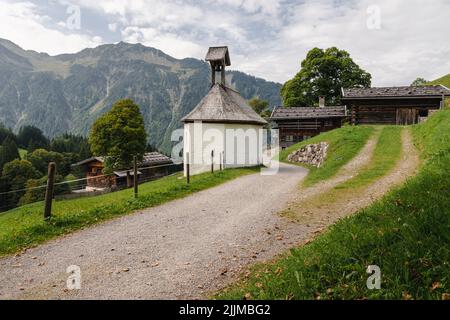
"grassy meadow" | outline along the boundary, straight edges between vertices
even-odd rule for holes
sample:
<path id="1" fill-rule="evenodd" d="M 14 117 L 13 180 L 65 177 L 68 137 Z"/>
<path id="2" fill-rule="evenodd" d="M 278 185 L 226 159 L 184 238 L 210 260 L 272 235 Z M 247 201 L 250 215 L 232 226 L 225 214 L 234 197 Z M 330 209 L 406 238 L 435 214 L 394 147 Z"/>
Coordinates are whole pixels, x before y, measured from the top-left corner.
<path id="1" fill-rule="evenodd" d="M 132 188 L 99 196 L 57 201 L 53 202 L 53 216 L 49 222 L 43 221 L 43 214 L 44 206 L 42 202 L 26 205 L 0 214 L 0 256 L 16 252 L 22 249 L 35 245 L 64 234 L 116 217 L 128 214 L 138 210 L 159 205 L 168 201 L 187 196 L 191 194 L 220 184 L 243 175 L 259 172 L 259 168 L 247 168 L 243 169 L 228 169 L 220 172 L 199 174 L 191 177 L 191 183 L 187 184 L 182 175 L 178 174 L 140 185 L 139 190 L 139 198 L 135 200 Z"/>
<path id="2" fill-rule="evenodd" d="M 402 186 L 397 188 L 372 205 L 352 216 L 341 220 L 307 245 L 293 249 L 288 254 L 270 263 L 257 265 L 253 268 L 249 277 L 219 293 L 215 298 L 228 299 L 241 299 L 245 296 L 255 299 L 441 299 L 450 300 L 450 199 L 449 195 L 450 185 L 449 165 L 450 161 L 450 110 L 444 110 L 435 114 L 426 122 L 411 128 L 415 143 L 421 152 L 422 160 L 422 167 L 418 175 L 410 179 Z M 369 265 L 378 265 L 381 271 L 381 290 L 369 290 L 366 285 L 368 275 L 366 271 Z M 362 178 L 355 178 L 362 182 L 371 179 L 371 175 L 363 174 Z"/>
<path id="3" fill-rule="evenodd" d="M 304 186 L 311 186 L 319 182 L 330 178 L 337 174 L 340 169 L 359 153 L 375 130 L 373 126 L 344 126 L 344 127 L 331 131 L 323 133 L 317 136 L 294 145 L 281 151 L 279 157 L 282 162 L 291 163 L 286 159 L 291 153 L 306 145 L 322 142 L 327 142 L 329 145 L 327 159 L 321 168 L 317 168 L 313 166 L 302 164 L 297 164 L 308 168 L 310 172 L 303 182 Z"/>

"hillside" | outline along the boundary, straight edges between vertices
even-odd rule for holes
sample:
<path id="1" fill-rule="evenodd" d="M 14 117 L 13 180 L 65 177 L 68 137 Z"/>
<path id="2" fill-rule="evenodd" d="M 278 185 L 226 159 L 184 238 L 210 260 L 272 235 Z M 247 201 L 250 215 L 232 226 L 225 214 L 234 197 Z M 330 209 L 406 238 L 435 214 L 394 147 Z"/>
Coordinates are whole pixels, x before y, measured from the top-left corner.
<path id="1" fill-rule="evenodd" d="M 448 88 L 450 88 L 450 74 L 447 75 L 440 78 L 430 82 L 430 84 L 438 85 L 440 84 L 446 86 Z"/>
<path id="2" fill-rule="evenodd" d="M 75 54 L 66 54 L 55 56 L 24 50 L 10 41 L 0 39 L 0 81 L 3 85 L 0 89 L 0 122 L 17 131 L 21 126 L 29 124 L 39 127 L 50 137 L 66 132 L 86 135 L 95 119 L 108 110 L 117 99 L 130 98 L 140 105 L 146 124 L 150 143 L 167 152 L 171 149 L 170 135 L 173 130 L 181 126 L 180 119 L 192 110 L 209 89 L 209 66 L 204 62 L 190 58 L 179 60 L 172 57 L 159 50 L 138 44 L 121 43 L 110 45 L 104 45 L 91 49 L 87 49 Z M 236 71 L 228 71 L 227 81 L 248 99 L 256 96 L 268 100 L 271 106 L 280 104 L 279 92 L 281 84 L 270 82 Z"/>
<path id="3" fill-rule="evenodd" d="M 348 203 L 356 202 L 361 189 L 361 182 L 371 182 L 368 178 L 386 171 L 386 165 L 395 159 L 402 167 L 405 160 L 393 154 L 400 138 L 392 136 L 393 130 L 411 130 L 414 143 L 420 152 L 421 166 L 418 174 L 390 192 L 379 200 L 349 216 L 340 219 L 326 230 L 319 228 L 316 235 L 305 240 L 302 245 L 268 263 L 254 266 L 241 281 L 218 293 L 215 297 L 221 299 L 305 299 L 355 299 L 359 300 L 374 299 L 399 299 L 410 300 L 424 299 L 449 300 L 449 270 L 450 241 L 448 229 L 450 199 L 448 195 L 450 180 L 448 173 L 448 163 L 450 159 L 450 110 L 440 110 L 424 123 L 407 128 L 384 127 L 375 150 L 372 163 L 346 183 L 336 186 L 335 190 L 340 196 L 329 198 L 330 202 L 340 202 L 341 211 Z M 368 266 L 378 266 L 381 271 L 381 289 L 371 291 L 366 285 L 369 275 L 367 271 Z M 322 201 L 311 214 L 313 218 L 317 218 L 317 209 L 326 210 L 327 214 L 339 211 Z M 374 189 L 382 187 L 385 181 L 380 182 Z M 390 168 L 392 175 L 398 170 Z M 345 197 L 346 192 L 350 198 Z"/>

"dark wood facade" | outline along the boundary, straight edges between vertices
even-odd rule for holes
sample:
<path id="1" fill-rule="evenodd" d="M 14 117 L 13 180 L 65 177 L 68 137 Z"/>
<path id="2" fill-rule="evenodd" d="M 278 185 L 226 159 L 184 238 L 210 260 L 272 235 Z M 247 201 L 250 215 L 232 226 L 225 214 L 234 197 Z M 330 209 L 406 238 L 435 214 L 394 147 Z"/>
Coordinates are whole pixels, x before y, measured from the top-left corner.
<path id="1" fill-rule="evenodd" d="M 287 108 L 279 107 L 274 109 L 270 119 L 275 125 L 274 127 L 279 130 L 280 147 L 285 148 L 309 138 L 317 135 L 323 132 L 329 131 L 341 127 L 343 122 L 347 117 L 346 111 L 345 107 L 304 108 L 300 107 L 294 108 Z"/>
<path id="2" fill-rule="evenodd" d="M 122 188 L 132 185 L 134 177 L 133 169 L 128 170 L 116 171 L 112 174 L 108 175 L 104 175 L 103 171 L 104 167 L 104 157 L 93 157 L 72 165 L 75 166 L 82 166 L 86 173 L 86 185 L 87 189 L 99 189 Z M 163 177 L 180 170 L 179 166 L 175 166 L 170 158 L 162 154 L 155 152 L 145 153 L 143 160 L 139 165 L 138 178 L 140 182 L 156 179 Z"/>
<path id="3" fill-rule="evenodd" d="M 422 87 L 401 87 L 354 89 L 343 89 L 343 95 L 342 102 L 345 103 L 350 111 L 351 119 L 351 123 L 355 125 L 373 124 L 392 125 L 407 125 L 419 123 L 425 119 L 433 112 L 443 107 L 445 97 L 450 96 L 450 90 L 442 86 L 426 86 Z"/>

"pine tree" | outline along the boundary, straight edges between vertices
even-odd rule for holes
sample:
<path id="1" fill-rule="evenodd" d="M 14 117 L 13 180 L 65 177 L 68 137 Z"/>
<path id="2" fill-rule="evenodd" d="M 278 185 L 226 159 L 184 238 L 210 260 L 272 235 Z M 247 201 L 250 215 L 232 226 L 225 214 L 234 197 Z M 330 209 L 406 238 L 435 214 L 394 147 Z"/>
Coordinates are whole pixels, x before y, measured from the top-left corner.
<path id="1" fill-rule="evenodd" d="M 5 164 L 12 161 L 16 159 L 20 159 L 20 156 L 18 148 L 14 140 L 10 137 L 6 137 L 6 139 L 4 140 L 0 150 L 0 172 L 2 171 Z"/>
<path id="2" fill-rule="evenodd" d="M 31 137 L 28 143 L 27 153 L 33 153 L 36 149 L 40 148 L 34 143 L 34 141 Z"/>

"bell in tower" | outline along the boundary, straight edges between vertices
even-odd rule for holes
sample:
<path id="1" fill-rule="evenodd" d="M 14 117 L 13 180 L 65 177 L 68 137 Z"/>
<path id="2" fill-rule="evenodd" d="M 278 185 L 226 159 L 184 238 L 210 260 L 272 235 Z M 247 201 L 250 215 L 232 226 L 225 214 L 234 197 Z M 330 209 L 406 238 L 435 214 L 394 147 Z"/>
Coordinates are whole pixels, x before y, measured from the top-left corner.
<path id="1" fill-rule="evenodd" d="M 225 67 L 231 65 L 229 51 L 227 46 L 223 46 L 221 47 L 210 47 L 206 56 L 206 61 L 210 62 L 211 68 L 211 86 L 214 86 L 216 82 L 216 72 L 221 72 L 221 85 L 226 86 L 225 79 Z"/>

